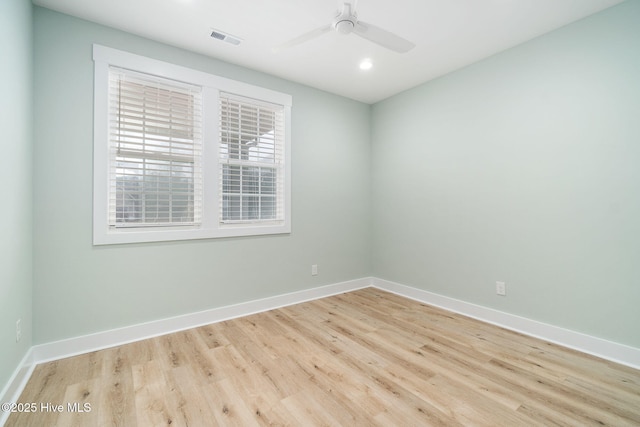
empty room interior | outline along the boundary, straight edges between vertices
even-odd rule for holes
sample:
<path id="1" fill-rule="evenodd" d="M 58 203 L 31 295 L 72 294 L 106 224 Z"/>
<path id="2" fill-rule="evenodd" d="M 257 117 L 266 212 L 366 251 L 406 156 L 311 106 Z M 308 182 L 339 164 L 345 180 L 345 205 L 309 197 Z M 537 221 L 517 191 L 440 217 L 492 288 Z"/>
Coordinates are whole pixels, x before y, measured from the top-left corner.
<path id="1" fill-rule="evenodd" d="M 0 5 L 0 114 L 3 130 L 0 298 L 0 425 L 404 425 L 640 425 L 640 0 L 397 1 L 185 0 L 1 0 Z"/>

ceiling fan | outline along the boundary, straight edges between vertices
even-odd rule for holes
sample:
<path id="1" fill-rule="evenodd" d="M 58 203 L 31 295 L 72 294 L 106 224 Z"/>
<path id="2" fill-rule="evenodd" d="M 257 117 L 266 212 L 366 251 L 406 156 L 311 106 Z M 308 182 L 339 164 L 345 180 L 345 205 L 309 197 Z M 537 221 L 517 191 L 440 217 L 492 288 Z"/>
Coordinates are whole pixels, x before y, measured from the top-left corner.
<path id="1" fill-rule="evenodd" d="M 277 51 L 285 48 L 289 48 L 313 39 L 334 30 L 345 35 L 353 33 L 365 39 L 391 50 L 400 53 L 405 53 L 412 49 L 415 45 L 411 42 L 396 35 L 388 31 L 371 24 L 358 20 L 355 8 L 351 3 L 344 2 L 342 11 L 338 14 L 330 24 L 324 26 L 311 31 L 293 39 L 283 44 L 276 48 Z"/>

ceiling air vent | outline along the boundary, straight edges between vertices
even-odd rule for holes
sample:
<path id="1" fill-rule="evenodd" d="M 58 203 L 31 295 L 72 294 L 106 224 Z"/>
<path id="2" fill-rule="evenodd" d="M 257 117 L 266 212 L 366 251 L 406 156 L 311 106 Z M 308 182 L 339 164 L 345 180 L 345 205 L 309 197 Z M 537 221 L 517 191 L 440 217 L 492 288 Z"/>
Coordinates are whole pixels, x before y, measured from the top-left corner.
<path id="1" fill-rule="evenodd" d="M 210 35 L 211 37 L 234 45 L 238 45 L 241 43 L 241 39 L 238 38 L 220 31 L 213 29 Z"/>

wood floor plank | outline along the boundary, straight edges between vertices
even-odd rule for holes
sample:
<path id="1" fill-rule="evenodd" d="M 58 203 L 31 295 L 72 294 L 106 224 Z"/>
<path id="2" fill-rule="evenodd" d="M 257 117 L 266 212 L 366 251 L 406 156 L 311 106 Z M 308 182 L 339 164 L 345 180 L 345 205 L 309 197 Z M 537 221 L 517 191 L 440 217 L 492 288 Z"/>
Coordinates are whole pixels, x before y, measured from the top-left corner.
<path id="1" fill-rule="evenodd" d="M 135 391 L 134 396 L 135 407 L 137 408 L 135 418 L 138 426 L 146 426 L 167 425 L 172 424 L 175 416 L 171 410 L 167 401 L 170 390 L 167 385 L 161 361 L 150 361 L 133 367 L 132 378 Z M 121 425 L 126 421 L 122 421 L 114 424 Z"/>
<path id="2" fill-rule="evenodd" d="M 338 412 L 329 410 L 335 402 L 327 403 L 326 398 L 318 399 L 317 395 L 310 395 L 304 391 L 290 396 L 283 400 L 283 404 L 288 412 L 290 417 L 295 421 L 295 425 L 306 425 L 325 426 L 346 425 L 332 416 L 331 412 Z M 348 420 L 350 425 L 357 425 L 357 420 Z"/>
<path id="3" fill-rule="evenodd" d="M 63 405 L 64 410 L 11 414 L 5 426 L 142 426 L 340 426 L 384 426 L 395 425 L 430 426 L 584 426 L 589 425 L 640 426 L 640 371 L 491 325 L 377 289 L 369 288 L 308 302 L 39 365 L 35 369 L 20 398 L 21 403 L 33 402 L 39 405 Z M 88 412 L 79 411 L 86 403 L 92 409 Z"/>
<path id="4" fill-rule="evenodd" d="M 100 400 L 102 391 L 100 378 L 96 378 L 78 382 L 66 388 L 63 400 L 65 403 L 64 411 L 60 414 L 57 420 L 57 424 L 72 427 L 79 427 L 87 425 L 87 418 L 91 418 L 98 422 L 101 414 L 98 412 L 93 412 L 91 401 Z"/>

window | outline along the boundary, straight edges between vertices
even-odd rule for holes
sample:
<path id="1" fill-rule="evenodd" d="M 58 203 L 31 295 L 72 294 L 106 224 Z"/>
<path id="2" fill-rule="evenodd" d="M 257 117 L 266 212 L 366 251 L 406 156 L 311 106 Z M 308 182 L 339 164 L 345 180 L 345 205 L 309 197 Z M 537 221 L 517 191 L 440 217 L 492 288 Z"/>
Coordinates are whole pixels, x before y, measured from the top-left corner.
<path id="1" fill-rule="evenodd" d="M 277 220 L 283 218 L 284 210 L 282 199 L 277 197 L 282 191 L 283 176 L 284 118 L 281 107 L 258 102 L 223 93 L 220 98 L 220 179 L 222 186 L 222 199 L 221 222 L 230 224 L 258 220 Z"/>
<path id="2" fill-rule="evenodd" d="M 290 126 L 291 96 L 182 67 L 95 45 L 94 50 L 95 74 L 94 199 L 94 244 L 122 243 L 271 234 L 290 232 Z"/>
<path id="3" fill-rule="evenodd" d="M 109 73 L 109 103 L 110 107 L 109 140 L 112 159 L 109 166 L 109 226 L 114 227 L 129 227 L 200 224 L 200 191 L 195 190 L 201 188 L 201 117 L 202 101 L 199 87 L 182 85 L 172 82 L 111 67 Z"/>

